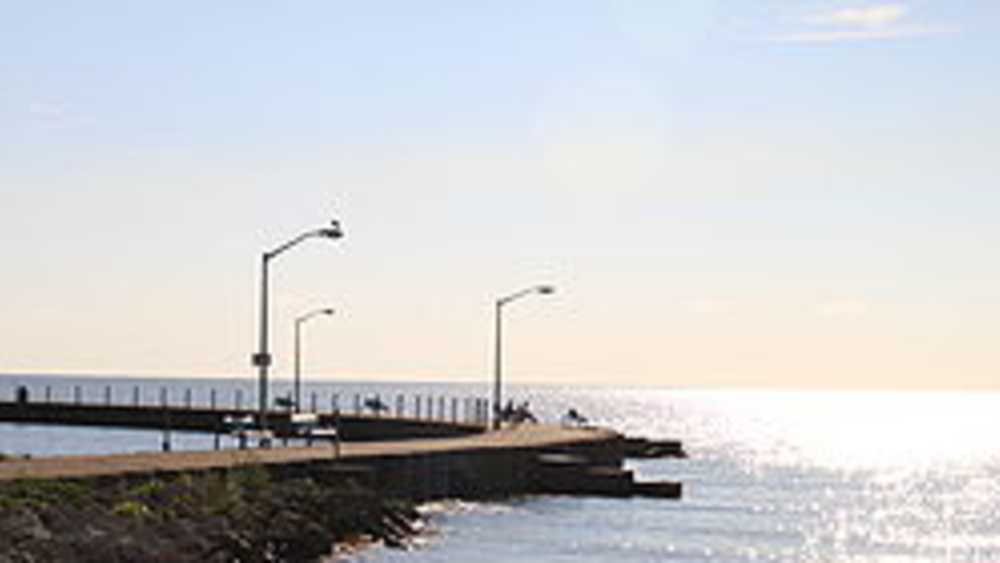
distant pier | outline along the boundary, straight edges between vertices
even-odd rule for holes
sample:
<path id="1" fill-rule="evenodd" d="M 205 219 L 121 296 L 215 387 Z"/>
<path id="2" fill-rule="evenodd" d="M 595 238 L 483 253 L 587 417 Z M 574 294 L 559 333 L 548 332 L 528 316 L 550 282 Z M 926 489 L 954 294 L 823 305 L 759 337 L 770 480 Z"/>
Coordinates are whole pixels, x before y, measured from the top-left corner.
<path id="1" fill-rule="evenodd" d="M 90 394 L 85 402 L 82 385 L 57 393 L 47 386 L 41 394 L 29 395 L 27 387 L 18 387 L 10 400 L 0 400 L 0 422 L 49 425 L 103 427 L 142 430 L 196 432 L 220 434 L 228 432 L 227 420 L 257 419 L 258 411 L 245 408 L 242 393 L 238 389 L 228 404 L 220 400 L 214 389 L 199 403 L 189 388 L 181 397 L 175 395 L 171 401 L 166 388 L 160 388 L 159 400 L 154 402 L 137 385 L 131 388 L 131 400 L 123 401 L 120 391 L 116 396 L 111 386 L 102 387 L 100 395 Z M 484 432 L 489 418 L 487 401 L 481 398 L 398 394 L 385 400 L 377 395 L 366 396 L 355 392 L 352 409 L 341 408 L 339 395 L 333 395 L 329 404 L 321 405 L 314 394 L 303 412 L 314 414 L 320 426 L 337 426 L 342 441 L 361 441 L 452 437 Z M 294 435 L 292 408 L 276 409 L 267 412 L 268 429 L 278 438 Z"/>
<path id="2" fill-rule="evenodd" d="M 256 411 L 175 406 L 167 407 L 77 404 L 71 403 L 34 403 L 0 402 L 0 422 L 12 423 L 116 428 L 217 433 L 226 433 L 224 421 L 227 417 L 237 419 L 257 415 Z M 410 418 L 382 415 L 317 413 L 320 424 L 332 425 L 337 418 L 341 438 L 346 441 L 362 441 L 461 436 L 484 431 L 485 423 L 461 421 Z M 290 414 L 286 411 L 271 411 L 268 415 L 269 424 L 278 438 L 290 434 Z"/>

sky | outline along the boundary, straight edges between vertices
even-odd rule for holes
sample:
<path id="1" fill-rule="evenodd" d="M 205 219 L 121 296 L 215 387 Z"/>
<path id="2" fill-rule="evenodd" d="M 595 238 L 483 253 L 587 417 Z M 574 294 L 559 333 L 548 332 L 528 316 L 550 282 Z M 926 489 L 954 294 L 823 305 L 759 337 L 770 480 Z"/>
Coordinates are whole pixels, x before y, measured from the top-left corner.
<path id="1" fill-rule="evenodd" d="M 315 378 L 486 381 L 491 377 L 493 303 L 498 297 L 541 283 L 556 285 L 556 294 L 529 296 L 504 308 L 505 378 L 512 382 L 685 387 L 922 388 L 995 389 L 1000 385 L 998 332 L 1000 168 L 1000 4 L 986 0 L 884 2 L 788 1 L 594 2 L 590 1 L 146 2 L 69 1 L 0 3 L 0 372 L 254 377 L 248 358 L 256 347 L 260 253 L 336 217 L 346 233 L 339 241 L 309 240 L 273 261 L 271 278 L 273 373 L 286 378 L 292 369 L 293 319 L 318 307 L 334 307 L 336 315 L 309 320 L 303 335 L 305 373 Z"/>

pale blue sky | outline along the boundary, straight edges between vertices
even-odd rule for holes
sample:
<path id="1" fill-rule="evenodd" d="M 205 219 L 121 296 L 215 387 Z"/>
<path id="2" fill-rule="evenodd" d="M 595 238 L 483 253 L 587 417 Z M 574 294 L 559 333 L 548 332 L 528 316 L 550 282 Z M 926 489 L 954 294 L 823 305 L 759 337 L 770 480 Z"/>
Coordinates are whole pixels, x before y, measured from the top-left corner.
<path id="1" fill-rule="evenodd" d="M 509 315 L 509 371 L 512 381 L 666 385 L 921 386 L 996 387 L 1000 362 L 995 339 L 1000 303 L 998 153 L 1000 146 L 1000 3 L 926 0 L 907 2 L 298 2 L 291 6 L 260 2 L 103 2 L 3 3 L 0 7 L 0 293 L 0 370 L 251 376 L 247 358 L 254 347 L 258 253 L 337 214 L 348 237 L 332 247 L 316 241 L 282 258 L 275 271 L 273 340 L 279 376 L 290 370 L 291 318 L 315 306 L 335 306 L 338 317 L 313 321 L 307 332 L 309 370 L 329 376 L 482 380 L 490 368 L 490 303 L 497 295 L 543 281 L 559 286 L 558 295 L 518 303 Z"/>

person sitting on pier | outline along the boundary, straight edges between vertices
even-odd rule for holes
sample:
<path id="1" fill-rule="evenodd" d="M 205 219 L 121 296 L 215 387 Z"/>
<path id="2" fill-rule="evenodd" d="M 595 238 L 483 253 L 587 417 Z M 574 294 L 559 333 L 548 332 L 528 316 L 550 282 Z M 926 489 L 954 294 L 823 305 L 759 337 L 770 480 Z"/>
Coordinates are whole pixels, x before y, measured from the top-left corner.
<path id="1" fill-rule="evenodd" d="M 500 412 L 500 421 L 512 421 L 515 413 L 514 405 L 512 400 L 509 400 Z"/>
<path id="2" fill-rule="evenodd" d="M 575 408 L 570 408 L 563 418 L 564 425 L 571 426 L 582 426 L 587 424 L 588 420 L 585 416 L 581 415 Z"/>
<path id="3" fill-rule="evenodd" d="M 517 423 L 529 422 L 533 423 L 537 423 L 537 419 L 529 409 L 529 403 L 526 401 L 516 408 L 512 416 L 512 422 Z"/>

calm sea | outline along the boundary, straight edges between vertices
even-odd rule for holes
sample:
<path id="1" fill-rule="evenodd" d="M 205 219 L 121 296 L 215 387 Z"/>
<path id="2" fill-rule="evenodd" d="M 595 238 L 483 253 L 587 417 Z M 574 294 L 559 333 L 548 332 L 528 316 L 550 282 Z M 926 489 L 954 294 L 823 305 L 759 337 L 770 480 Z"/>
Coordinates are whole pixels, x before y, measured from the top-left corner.
<path id="1" fill-rule="evenodd" d="M 683 438 L 692 458 L 685 460 L 655 460 L 630 463 L 641 479 L 676 478 L 686 483 L 683 501 L 550 497 L 521 498 L 499 503 L 446 502 L 425 506 L 432 529 L 414 550 L 405 552 L 373 548 L 356 557 L 370 562 L 474 561 L 1000 561 L 1000 394 L 630 390 L 512 386 L 513 397 L 528 401 L 542 418 L 553 420 L 572 406 L 599 424 L 651 438 Z M 189 387 L 193 402 L 206 404 L 212 387 L 219 402 L 235 401 L 235 388 L 242 388 L 245 403 L 253 400 L 253 381 L 195 380 L 72 379 L 30 376 L 0 376 L 0 396 L 11 397 L 15 384 L 28 384 L 36 397 L 47 385 L 55 397 L 69 398 L 78 384 L 87 402 L 102 402 L 109 384 L 116 400 L 131 400 L 137 383 L 144 401 L 158 402 L 161 387 L 168 386 L 171 402 L 182 402 Z M 43 454 L 152 450 L 159 448 L 160 433 L 31 427 L 0 425 L 0 452 Z M 315 392 L 319 406 L 329 405 L 336 393 L 342 408 L 351 409 L 354 394 L 377 394 L 393 402 L 402 393 L 410 410 L 414 396 L 486 396 L 486 385 L 324 383 L 307 386 L 307 398 Z M 210 437 L 174 434 L 174 447 L 209 448 Z"/>

